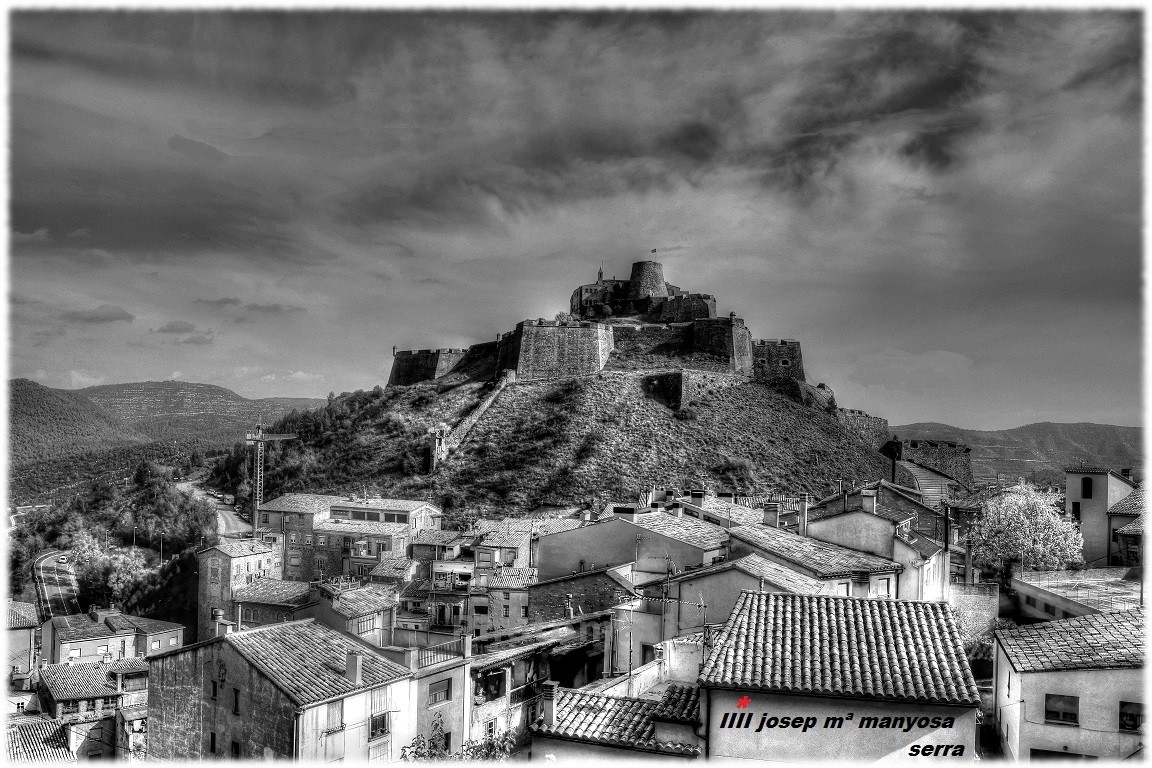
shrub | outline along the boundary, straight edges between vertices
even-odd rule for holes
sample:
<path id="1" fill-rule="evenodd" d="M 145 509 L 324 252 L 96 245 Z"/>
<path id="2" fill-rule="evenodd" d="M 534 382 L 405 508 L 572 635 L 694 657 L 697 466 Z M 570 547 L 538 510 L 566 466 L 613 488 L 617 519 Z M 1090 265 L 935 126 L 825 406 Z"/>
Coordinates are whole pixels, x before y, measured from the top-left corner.
<path id="1" fill-rule="evenodd" d="M 690 408 L 681 408 L 673 413 L 674 417 L 682 421 L 694 421 L 698 419 L 696 412 Z"/>

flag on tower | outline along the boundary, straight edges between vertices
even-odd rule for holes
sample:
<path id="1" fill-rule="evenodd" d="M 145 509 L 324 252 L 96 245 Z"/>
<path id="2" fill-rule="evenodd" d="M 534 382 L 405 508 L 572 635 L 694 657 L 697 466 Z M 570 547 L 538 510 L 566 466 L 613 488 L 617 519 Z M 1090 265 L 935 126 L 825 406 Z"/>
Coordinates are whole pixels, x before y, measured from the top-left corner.
<path id="1" fill-rule="evenodd" d="M 655 253 L 657 252 L 657 248 L 656 250 L 655 248 L 651 250 L 651 253 Z"/>

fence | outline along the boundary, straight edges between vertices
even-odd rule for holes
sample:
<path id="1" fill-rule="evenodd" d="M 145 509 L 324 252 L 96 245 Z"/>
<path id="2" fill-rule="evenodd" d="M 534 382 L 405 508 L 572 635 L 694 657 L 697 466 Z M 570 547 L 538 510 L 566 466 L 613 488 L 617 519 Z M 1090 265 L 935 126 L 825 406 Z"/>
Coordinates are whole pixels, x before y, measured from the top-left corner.
<path id="1" fill-rule="evenodd" d="M 418 667 L 423 668 L 458 658 L 464 656 L 465 638 L 459 638 L 454 640 L 434 646 L 423 648 L 418 651 Z"/>

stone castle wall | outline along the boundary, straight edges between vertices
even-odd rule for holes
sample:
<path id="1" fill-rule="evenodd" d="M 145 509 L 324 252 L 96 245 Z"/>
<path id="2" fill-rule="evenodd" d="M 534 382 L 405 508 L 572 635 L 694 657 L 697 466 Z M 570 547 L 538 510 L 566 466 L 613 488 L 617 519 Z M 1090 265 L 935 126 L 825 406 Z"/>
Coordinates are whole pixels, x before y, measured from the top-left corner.
<path id="1" fill-rule="evenodd" d="M 650 261 L 633 262 L 629 283 L 628 292 L 628 299 L 663 298 L 668 297 L 668 289 L 664 280 L 662 266 L 659 262 Z"/>
<path id="2" fill-rule="evenodd" d="M 714 296 L 703 294 L 684 294 L 670 297 L 662 303 L 658 320 L 662 323 L 690 322 L 699 318 L 716 318 L 716 301 Z"/>
<path id="3" fill-rule="evenodd" d="M 561 323 L 553 321 L 538 320 L 519 323 L 514 334 L 519 337 L 515 368 L 517 381 L 528 381 L 593 374 L 602 370 L 613 348 L 612 328 L 603 324 L 588 322 Z M 502 355 L 502 366 L 512 367 L 510 354 L 506 362 Z"/>
<path id="4" fill-rule="evenodd" d="M 837 414 L 839 420 L 846 428 L 860 436 L 862 440 L 874 449 L 878 449 L 890 439 L 889 425 L 886 419 L 872 416 L 860 410 L 839 408 Z"/>
<path id="5" fill-rule="evenodd" d="M 952 477 L 968 487 L 973 484 L 973 477 L 970 453 L 971 449 L 966 445 L 940 440 L 902 439 L 902 456 L 904 460 L 913 461 Z"/>
<path id="6" fill-rule="evenodd" d="M 729 372 L 747 375 L 752 374 L 752 347 L 750 334 L 741 318 L 729 317 L 728 318 L 696 319 L 692 327 L 692 347 L 694 353 L 729 359 Z"/>
<path id="7" fill-rule="evenodd" d="M 686 326 L 675 326 L 653 325 L 631 326 L 612 326 L 613 346 L 618 356 L 626 354 L 636 356 L 648 355 L 677 356 L 690 353 L 691 349 L 690 328 Z"/>
<path id="8" fill-rule="evenodd" d="M 436 379 L 448 373 L 466 354 L 465 349 L 439 349 L 435 350 L 400 351 L 395 353 L 387 386 L 403 386 Z"/>
<path id="9" fill-rule="evenodd" d="M 764 380 L 777 376 L 787 376 L 800 381 L 806 381 L 800 342 L 790 339 L 763 339 L 754 341 L 751 348 L 753 377 Z"/>

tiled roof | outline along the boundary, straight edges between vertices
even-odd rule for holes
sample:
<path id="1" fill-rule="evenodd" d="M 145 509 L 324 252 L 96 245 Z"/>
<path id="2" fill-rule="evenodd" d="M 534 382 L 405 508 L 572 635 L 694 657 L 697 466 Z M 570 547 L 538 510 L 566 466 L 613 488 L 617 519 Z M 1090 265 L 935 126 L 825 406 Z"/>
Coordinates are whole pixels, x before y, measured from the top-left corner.
<path id="1" fill-rule="evenodd" d="M 425 501 L 396 499 L 374 498 L 363 499 L 359 498 L 350 500 L 346 497 L 336 497 L 341 500 L 331 503 L 332 507 L 356 509 L 365 509 L 408 512 L 413 512 L 427 506 L 433 513 L 439 513 L 440 509 Z"/>
<path id="2" fill-rule="evenodd" d="M 377 577 L 402 576 L 406 574 L 411 567 L 418 561 L 407 558 L 384 558 L 373 568 L 369 575 Z"/>
<path id="3" fill-rule="evenodd" d="M 10 722 L 7 729 L 7 757 L 10 762 L 61 763 L 76 763 L 76 758 L 69 749 L 66 735 L 59 721 L 45 718 L 29 718 L 14 722 Z"/>
<path id="4" fill-rule="evenodd" d="M 916 531 L 910 531 L 906 534 L 898 537 L 918 552 L 923 557 L 929 558 L 942 551 L 943 549 L 942 545 L 928 537 Z"/>
<path id="5" fill-rule="evenodd" d="M 558 576 L 529 585 L 529 588 L 554 584 L 565 581 L 572 581 L 602 576 L 606 576 L 619 585 L 629 594 L 635 594 L 635 585 L 615 572 L 621 565 L 605 566 L 590 570 Z"/>
<path id="6" fill-rule="evenodd" d="M 37 607 L 31 603 L 15 601 L 8 601 L 7 608 L 7 629 L 12 630 L 40 627 Z"/>
<path id="7" fill-rule="evenodd" d="M 116 686 L 112 674 L 116 672 L 125 673 L 147 672 L 149 667 L 148 661 L 143 657 L 134 657 L 105 663 L 53 664 L 40 668 L 40 680 L 56 701 L 101 698 L 116 696 Z"/>
<path id="8" fill-rule="evenodd" d="M 582 520 L 570 518 L 558 518 L 556 519 L 545 519 L 540 521 L 536 531 L 540 536 L 545 536 L 576 529 L 589 524 Z"/>
<path id="9" fill-rule="evenodd" d="M 728 540 L 728 532 L 718 526 L 686 516 L 676 517 L 661 511 L 649 513 L 637 514 L 629 523 L 659 534 L 705 550 L 717 549 Z"/>
<path id="10" fill-rule="evenodd" d="M 208 549 L 215 549 L 219 550 L 229 557 L 240 557 L 253 555 L 270 554 L 274 548 L 269 544 L 255 539 L 223 540 Z"/>
<path id="11" fill-rule="evenodd" d="M 117 631 L 124 629 L 131 629 L 146 635 L 179 630 L 183 630 L 184 626 L 178 623 L 148 618 L 118 614 L 105 618 L 105 623 Z"/>
<path id="12" fill-rule="evenodd" d="M 690 496 L 677 499 L 683 504 L 698 507 L 706 512 L 726 518 L 743 525 L 762 523 L 764 518 L 763 511 L 717 498 L 713 496 L 706 496 L 700 505 L 693 504 Z"/>
<path id="13" fill-rule="evenodd" d="M 233 592 L 233 600 L 243 603 L 257 603 L 269 605 L 296 607 L 309 603 L 310 586 L 308 582 L 285 581 L 280 579 L 258 578 L 249 584 L 242 586 Z"/>
<path id="14" fill-rule="evenodd" d="M 538 581 L 538 569 L 522 567 L 499 567 L 488 578 L 488 588 L 493 589 L 502 589 L 523 588 Z"/>
<path id="15" fill-rule="evenodd" d="M 1145 509 L 1145 491 L 1144 484 L 1142 483 L 1131 492 L 1107 510 L 1109 515 L 1127 515 L 1136 516 L 1141 514 Z"/>
<path id="16" fill-rule="evenodd" d="M 335 519 L 327 519 L 314 524 L 314 531 L 318 533 L 338 533 L 367 534 L 387 536 L 394 536 L 405 533 L 410 530 L 408 525 L 404 523 L 383 522 Z"/>
<path id="17" fill-rule="evenodd" d="M 479 543 L 479 546 L 514 548 L 519 548 L 529 543 L 530 536 L 529 532 L 509 530 L 496 530 L 486 533 L 484 537 Z"/>
<path id="18" fill-rule="evenodd" d="M 765 552 L 789 561 L 802 569 L 812 571 L 817 578 L 825 579 L 861 573 L 875 573 L 898 572 L 903 569 L 900 564 L 875 556 L 769 526 L 756 525 L 733 528 L 730 532 L 732 538 L 745 542 Z"/>
<path id="19" fill-rule="evenodd" d="M 442 530 L 424 529 L 416 532 L 413 543 L 420 544 L 450 546 L 461 540 L 464 536 L 462 532 Z"/>
<path id="20" fill-rule="evenodd" d="M 536 653 L 544 649 L 553 647 L 577 637 L 576 631 L 570 627 L 558 627 L 533 635 L 529 637 L 511 641 L 518 644 L 511 645 L 477 655 L 472 657 L 472 665 L 474 670 L 480 671 L 505 664 L 513 660 Z"/>
<path id="21" fill-rule="evenodd" d="M 1135 520 L 1117 529 L 1118 533 L 1130 535 L 1142 535 L 1144 519 L 1144 515 L 1142 512 Z"/>
<path id="22" fill-rule="evenodd" d="M 800 573 L 790 568 L 768 560 L 757 554 L 750 554 L 743 557 L 688 571 L 663 579 L 663 582 L 679 582 L 729 570 L 738 570 L 755 578 L 762 578 L 767 582 L 791 592 L 802 594 L 820 594 L 825 585 L 820 581 Z"/>
<path id="23" fill-rule="evenodd" d="M 407 668 L 389 660 L 369 647 L 310 619 L 301 621 L 280 623 L 225 635 L 217 640 L 229 644 L 265 675 L 297 705 L 302 706 L 366 689 L 406 677 L 410 674 Z M 363 656 L 361 684 L 357 686 L 345 677 L 348 651 L 359 651 Z"/>
<path id="24" fill-rule="evenodd" d="M 332 602 L 332 606 L 335 611 L 348 618 L 353 618 L 371 613 L 376 613 L 396 606 L 398 602 L 395 590 L 387 585 L 370 583 L 358 588 L 342 592 Z"/>
<path id="25" fill-rule="evenodd" d="M 1144 613 L 1142 607 L 1130 610 L 1086 615 L 1074 618 L 1051 621 L 1014 629 L 996 631 L 996 637 L 1013 667 L 1020 672 L 1043 672 L 1063 670 L 1130 668 L 1142 668 L 1144 664 Z"/>
<path id="26" fill-rule="evenodd" d="M 696 725 L 700 723 L 699 702 L 699 687 L 693 686 L 670 684 L 653 714 L 654 719 L 670 722 L 684 723 Z"/>
<path id="27" fill-rule="evenodd" d="M 865 511 L 861 503 L 850 501 L 847 510 L 838 505 L 833 505 L 829 508 L 810 510 L 809 517 L 810 522 L 832 518 L 842 515 Z M 875 508 L 875 512 L 865 512 L 895 523 L 900 523 L 915 519 L 918 515 L 914 512 L 907 512 L 898 510 L 877 501 Z"/>
<path id="28" fill-rule="evenodd" d="M 616 697 L 570 689 L 557 689 L 554 709 L 554 723 L 550 725 L 539 721 L 533 727 L 534 731 L 543 736 L 614 746 L 626 749 L 660 752 L 675 755 L 698 755 L 701 749 L 695 744 L 675 743 L 657 744 L 653 716 L 663 703 L 648 699 Z"/>
<path id="29" fill-rule="evenodd" d="M 720 631 L 701 672 L 700 685 L 788 694 L 909 701 L 977 707 L 981 700 L 965 655 L 962 637 L 949 605 L 941 603 L 743 591 L 724 628 Z"/>
<path id="30" fill-rule="evenodd" d="M 123 627 L 117 630 L 110 627 L 103 621 L 93 621 L 88 614 L 74 614 L 74 615 L 55 617 L 50 620 L 55 634 L 56 642 L 70 642 L 131 634 L 135 634 L 135 627 Z"/>
<path id="31" fill-rule="evenodd" d="M 833 502 L 841 499 L 846 495 L 859 497 L 862 490 L 875 490 L 879 493 L 883 488 L 894 492 L 917 503 L 923 504 L 923 492 L 918 489 L 893 483 L 889 481 L 881 479 L 862 484 L 854 488 L 848 489 L 821 499 L 814 503 L 810 504 L 810 508 L 827 506 Z"/>
<path id="32" fill-rule="evenodd" d="M 325 518 L 329 515 L 331 506 L 349 503 L 348 497 L 344 496 L 292 493 L 288 493 L 260 505 L 260 512 L 285 512 L 318 515 Z"/>

